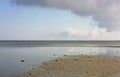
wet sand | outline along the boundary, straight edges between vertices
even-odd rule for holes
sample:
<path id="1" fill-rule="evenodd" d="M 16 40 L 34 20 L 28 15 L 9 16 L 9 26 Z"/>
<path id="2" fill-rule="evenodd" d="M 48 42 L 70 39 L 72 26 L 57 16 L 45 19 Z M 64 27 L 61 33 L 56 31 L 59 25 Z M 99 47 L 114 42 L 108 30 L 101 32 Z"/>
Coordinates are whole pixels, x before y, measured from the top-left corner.
<path id="1" fill-rule="evenodd" d="M 66 56 L 62 57 L 51 60 L 41 63 L 43 64 L 38 65 L 31 70 L 27 72 L 25 72 L 24 77 L 120 77 L 120 58 L 118 57 L 102 56 Z"/>

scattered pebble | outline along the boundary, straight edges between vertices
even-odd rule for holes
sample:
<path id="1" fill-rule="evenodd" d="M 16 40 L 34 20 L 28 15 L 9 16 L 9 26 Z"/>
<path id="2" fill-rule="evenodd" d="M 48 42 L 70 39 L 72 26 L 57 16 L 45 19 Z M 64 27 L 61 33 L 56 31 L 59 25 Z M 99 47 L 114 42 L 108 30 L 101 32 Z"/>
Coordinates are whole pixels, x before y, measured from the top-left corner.
<path id="1" fill-rule="evenodd" d="M 54 60 L 57 62 L 59 60 Z"/>
<path id="2" fill-rule="evenodd" d="M 79 60 L 77 59 L 72 59 L 75 60 Z"/>
<path id="3" fill-rule="evenodd" d="M 56 56 L 56 54 L 53 54 L 53 56 Z"/>
<path id="4" fill-rule="evenodd" d="M 25 62 L 25 60 L 21 60 L 21 62 Z"/>
<path id="5" fill-rule="evenodd" d="M 119 51 L 116 52 L 119 53 Z"/>
<path id="6" fill-rule="evenodd" d="M 63 55 L 66 56 L 68 55 Z"/>
<path id="7" fill-rule="evenodd" d="M 88 61 L 91 62 L 91 60 Z"/>
<path id="8" fill-rule="evenodd" d="M 88 74 L 88 71 L 85 72 Z"/>
<path id="9" fill-rule="evenodd" d="M 33 74 L 29 72 L 28 74 L 31 75 Z"/>

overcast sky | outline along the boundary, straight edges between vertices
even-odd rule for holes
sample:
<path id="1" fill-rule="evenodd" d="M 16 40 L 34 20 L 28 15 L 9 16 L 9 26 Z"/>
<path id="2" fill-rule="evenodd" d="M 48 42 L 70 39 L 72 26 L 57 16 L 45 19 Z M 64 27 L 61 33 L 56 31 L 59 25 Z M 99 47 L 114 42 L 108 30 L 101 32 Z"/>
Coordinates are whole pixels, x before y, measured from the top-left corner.
<path id="1" fill-rule="evenodd" d="M 120 0 L 0 0 L 0 40 L 120 40 Z"/>

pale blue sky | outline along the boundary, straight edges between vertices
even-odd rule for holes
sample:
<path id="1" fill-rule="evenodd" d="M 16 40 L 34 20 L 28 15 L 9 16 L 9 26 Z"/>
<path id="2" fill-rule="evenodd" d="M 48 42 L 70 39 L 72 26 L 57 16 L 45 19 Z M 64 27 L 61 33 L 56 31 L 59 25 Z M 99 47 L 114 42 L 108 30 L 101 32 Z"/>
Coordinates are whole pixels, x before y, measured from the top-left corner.
<path id="1" fill-rule="evenodd" d="M 11 4 L 10 4 L 8 0 L 1 0 L 0 3 L 0 40 L 10 39 L 15 40 L 28 39 L 34 39 L 41 40 L 41 37 L 45 35 L 47 35 L 53 33 L 57 31 L 60 31 L 66 28 L 83 28 L 81 29 L 89 28 L 90 26 L 91 17 L 81 17 L 74 14 L 67 10 L 61 10 L 48 8 L 36 7 L 28 7 L 18 6 Z"/>
<path id="2" fill-rule="evenodd" d="M 110 36 L 112 34 L 110 33 L 105 34 L 106 30 L 107 29 L 102 28 L 102 29 L 98 27 L 96 22 L 92 21 L 92 16 L 82 16 L 75 14 L 69 10 L 65 10 L 54 8 L 37 7 L 38 6 L 31 7 L 33 6 L 19 6 L 15 4 L 11 3 L 10 4 L 10 0 L 0 0 L 0 40 L 46 40 L 44 39 L 50 40 L 54 40 L 58 39 L 59 40 L 63 40 L 67 39 L 76 40 L 94 39 L 98 39 L 99 38 L 104 39 L 105 38 L 106 40 L 107 34 L 109 34 L 108 36 Z M 101 34 L 102 30 L 105 35 L 106 36 L 102 36 Z M 95 36 L 92 35 L 95 34 Z M 65 35 L 67 36 L 64 36 Z M 98 36 L 99 34 L 99 37 Z"/>

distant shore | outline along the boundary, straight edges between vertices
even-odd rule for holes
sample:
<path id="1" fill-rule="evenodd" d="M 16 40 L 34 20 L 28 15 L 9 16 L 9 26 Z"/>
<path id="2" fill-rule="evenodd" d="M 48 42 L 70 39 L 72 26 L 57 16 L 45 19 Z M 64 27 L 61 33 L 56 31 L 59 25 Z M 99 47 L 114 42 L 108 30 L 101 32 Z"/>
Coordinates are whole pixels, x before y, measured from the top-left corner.
<path id="1" fill-rule="evenodd" d="M 47 61 L 42 63 L 43 64 L 38 65 L 31 70 L 27 72 L 25 72 L 24 77 L 120 77 L 120 58 L 118 57 L 102 56 L 65 56 L 63 57 Z"/>

